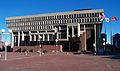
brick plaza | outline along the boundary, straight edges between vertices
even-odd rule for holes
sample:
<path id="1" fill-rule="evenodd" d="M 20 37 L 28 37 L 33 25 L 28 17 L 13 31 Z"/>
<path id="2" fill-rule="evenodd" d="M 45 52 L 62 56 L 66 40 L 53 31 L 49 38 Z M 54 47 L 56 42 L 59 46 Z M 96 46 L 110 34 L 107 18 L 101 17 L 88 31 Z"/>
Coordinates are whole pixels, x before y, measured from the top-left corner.
<path id="1" fill-rule="evenodd" d="M 0 71 L 119 71 L 120 69 L 120 60 L 118 55 L 117 57 L 119 58 L 115 58 L 113 57 L 112 59 L 112 56 L 99 56 L 78 54 L 68 53 L 70 54 L 62 53 L 47 53 L 41 56 L 40 57 L 38 53 L 29 53 L 26 57 L 24 53 L 8 53 L 7 55 L 7 59 L 8 60 L 4 61 L 4 53 L 1 53 L 3 57 L 0 62 Z"/>

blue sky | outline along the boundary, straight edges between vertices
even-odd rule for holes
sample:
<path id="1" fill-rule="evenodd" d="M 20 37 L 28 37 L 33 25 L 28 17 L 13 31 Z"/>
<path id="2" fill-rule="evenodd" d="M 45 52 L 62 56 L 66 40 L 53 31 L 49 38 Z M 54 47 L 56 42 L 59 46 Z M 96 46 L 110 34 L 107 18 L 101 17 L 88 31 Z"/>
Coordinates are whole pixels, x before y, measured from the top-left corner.
<path id="1" fill-rule="evenodd" d="M 36 14 L 49 13 L 54 12 L 58 12 L 71 11 L 77 9 L 84 9 L 88 8 L 97 9 L 104 9 L 106 17 L 110 17 L 115 16 L 118 18 L 118 21 L 111 21 L 112 29 L 112 34 L 119 33 L 120 33 L 120 28 L 119 30 L 120 25 L 119 21 L 120 15 L 120 10 L 119 6 L 120 0 L 1 0 L 0 3 L 0 29 L 4 28 L 7 32 L 7 26 L 5 22 L 5 18 L 7 17 L 18 16 L 29 15 Z M 110 24 L 105 22 L 103 22 L 106 26 L 106 32 L 108 36 L 108 42 L 110 42 Z M 103 26 L 102 32 L 105 32 L 104 27 L 104 24 Z M 3 40 L 4 42 L 4 38 L 3 36 Z"/>

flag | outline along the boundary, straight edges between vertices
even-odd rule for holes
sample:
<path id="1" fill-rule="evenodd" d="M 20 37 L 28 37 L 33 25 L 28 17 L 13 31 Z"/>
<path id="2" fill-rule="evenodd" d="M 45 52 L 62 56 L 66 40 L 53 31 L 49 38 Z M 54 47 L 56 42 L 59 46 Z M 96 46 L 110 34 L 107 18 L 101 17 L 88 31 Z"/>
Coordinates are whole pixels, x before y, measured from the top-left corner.
<path id="1" fill-rule="evenodd" d="M 117 18 L 113 16 L 112 19 L 113 21 L 117 21 Z"/>
<path id="2" fill-rule="evenodd" d="M 99 16 L 101 23 L 103 21 L 105 17 L 104 13 L 100 13 Z"/>
<path id="3" fill-rule="evenodd" d="M 107 22 L 110 22 L 110 19 L 109 18 L 105 18 L 106 23 Z"/>
<path id="4" fill-rule="evenodd" d="M 104 19 L 105 17 L 104 13 L 100 13 L 99 16 L 99 18 Z"/>

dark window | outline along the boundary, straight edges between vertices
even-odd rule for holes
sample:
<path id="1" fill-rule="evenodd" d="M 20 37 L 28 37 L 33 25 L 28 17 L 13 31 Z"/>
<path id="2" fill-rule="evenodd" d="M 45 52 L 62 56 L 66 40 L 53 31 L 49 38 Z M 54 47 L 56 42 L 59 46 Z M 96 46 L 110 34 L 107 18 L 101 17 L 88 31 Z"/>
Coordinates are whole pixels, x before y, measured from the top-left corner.
<path id="1" fill-rule="evenodd" d="M 74 18 L 74 15 L 72 13 L 72 18 Z"/>
<path id="2" fill-rule="evenodd" d="M 49 34 L 49 40 L 52 40 L 53 37 L 52 34 Z"/>
<path id="3" fill-rule="evenodd" d="M 64 15 L 64 18 L 66 18 L 66 15 Z"/>
<path id="4" fill-rule="evenodd" d="M 69 34 L 71 38 L 72 35 L 72 26 L 69 26 L 68 28 L 69 30 Z"/>
<path id="5" fill-rule="evenodd" d="M 84 14 L 84 17 L 86 17 L 86 14 Z"/>
<path id="6" fill-rule="evenodd" d="M 82 17 L 80 13 L 79 16 L 80 19 Z"/>
<path id="7" fill-rule="evenodd" d="M 43 35 L 45 36 L 44 39 L 47 40 L 47 34 Z"/>
<path id="8" fill-rule="evenodd" d="M 76 18 L 76 14 L 74 14 L 74 18 Z"/>
<path id="9" fill-rule="evenodd" d="M 87 21 L 88 22 L 90 22 L 88 18 Z"/>
<path id="10" fill-rule="evenodd" d="M 74 35 L 77 36 L 77 31 L 78 33 L 77 27 L 76 25 L 74 28 Z"/>
<path id="11" fill-rule="evenodd" d="M 69 18 L 72 18 L 71 14 L 70 16 L 69 14 Z"/>
<path id="12" fill-rule="evenodd" d="M 95 16 L 98 17 L 99 17 L 99 13 L 95 13 Z"/>

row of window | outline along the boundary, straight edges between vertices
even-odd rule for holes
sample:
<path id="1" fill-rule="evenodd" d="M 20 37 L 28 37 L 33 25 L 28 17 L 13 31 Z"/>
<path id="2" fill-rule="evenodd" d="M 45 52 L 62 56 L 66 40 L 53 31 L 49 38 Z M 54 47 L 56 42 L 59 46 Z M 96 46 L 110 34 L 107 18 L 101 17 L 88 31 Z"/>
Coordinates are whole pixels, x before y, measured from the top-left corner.
<path id="1" fill-rule="evenodd" d="M 33 30 L 46 29 L 53 29 L 53 26 L 33 26 L 35 27 L 31 26 L 27 27 L 28 26 L 24 27 L 13 27 L 13 30 Z"/>
<path id="2" fill-rule="evenodd" d="M 99 22 L 101 20 L 98 18 L 88 18 L 84 19 L 75 19 L 61 20 L 57 20 L 49 21 L 45 21 L 33 22 L 19 23 L 14 23 L 8 24 L 9 27 L 13 27 L 17 26 L 15 27 L 22 26 L 33 26 L 37 25 L 35 26 L 42 25 L 49 25 L 56 24 L 60 24 L 64 23 L 62 24 L 69 23 L 80 23 L 93 22 Z"/>
<path id="3" fill-rule="evenodd" d="M 36 17 L 24 18 L 11 20 L 7 20 L 7 22 L 24 22 L 37 21 L 49 20 L 62 19 L 68 19 L 75 18 L 79 18 L 92 17 L 99 17 L 99 14 L 101 13 L 85 13 L 81 14 L 74 14 L 62 15 L 48 16 Z"/>
<path id="4" fill-rule="evenodd" d="M 41 40 L 43 40 L 43 35 L 44 36 L 44 40 L 49 40 L 47 39 L 52 40 L 54 40 L 57 36 L 52 34 L 41 34 L 40 36 L 42 37 Z M 58 40 L 59 39 L 66 39 L 67 38 L 67 34 L 58 34 Z M 35 37 L 36 36 L 36 40 L 39 40 L 38 37 L 40 35 L 32 35 L 31 37 L 33 41 Z M 49 36 L 49 37 L 48 38 L 48 36 Z"/>

